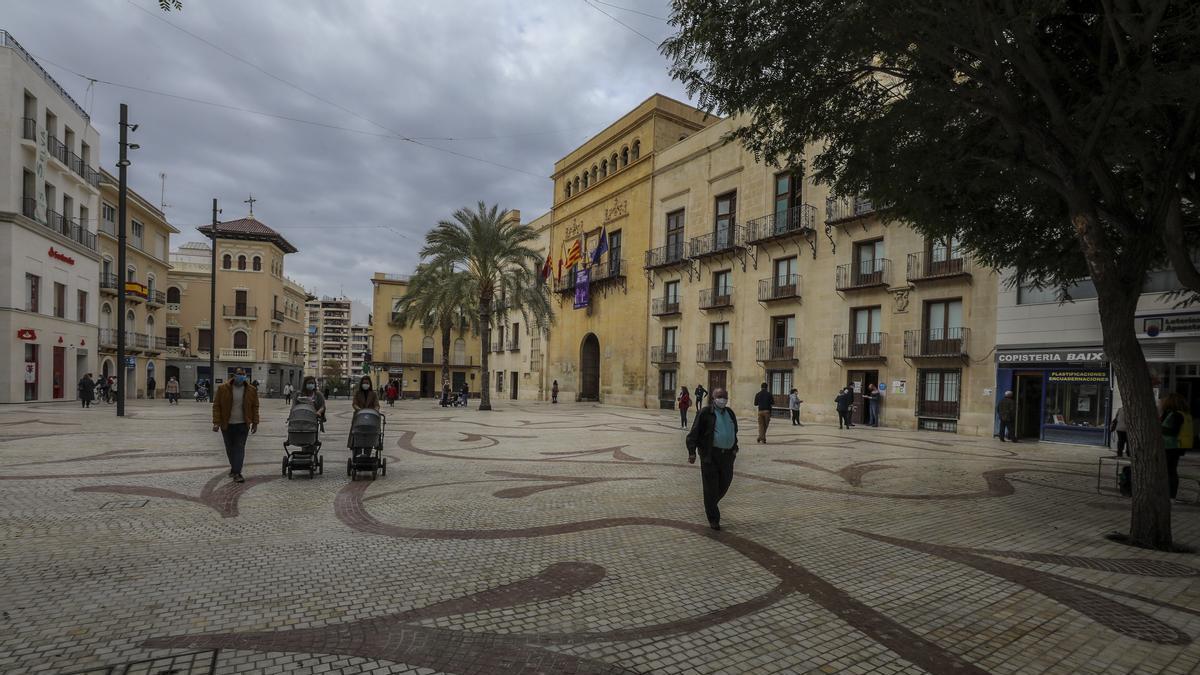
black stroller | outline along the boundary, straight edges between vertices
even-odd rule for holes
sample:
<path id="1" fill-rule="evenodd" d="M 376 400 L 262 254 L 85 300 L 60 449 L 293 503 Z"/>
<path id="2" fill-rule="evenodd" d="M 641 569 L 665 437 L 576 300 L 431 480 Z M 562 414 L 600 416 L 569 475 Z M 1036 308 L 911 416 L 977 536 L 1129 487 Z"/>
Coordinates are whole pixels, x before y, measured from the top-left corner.
<path id="1" fill-rule="evenodd" d="M 351 455 L 347 460 L 347 475 L 356 480 L 359 473 L 370 473 L 373 479 L 381 474 L 386 476 L 386 459 L 382 455 L 384 436 L 385 418 L 380 412 L 371 408 L 364 408 L 355 412 L 352 421 L 351 429 L 348 440 L 348 445 Z"/>
<path id="2" fill-rule="evenodd" d="M 291 479 L 293 471 L 309 471 L 310 478 L 319 473 L 323 474 L 323 459 L 320 455 L 321 442 L 318 437 L 321 426 L 321 420 L 311 402 L 307 400 L 298 400 L 289 413 L 287 424 L 287 439 L 283 442 L 285 454 L 282 463 L 282 474 Z M 294 446 L 295 450 L 289 452 L 289 446 Z"/>

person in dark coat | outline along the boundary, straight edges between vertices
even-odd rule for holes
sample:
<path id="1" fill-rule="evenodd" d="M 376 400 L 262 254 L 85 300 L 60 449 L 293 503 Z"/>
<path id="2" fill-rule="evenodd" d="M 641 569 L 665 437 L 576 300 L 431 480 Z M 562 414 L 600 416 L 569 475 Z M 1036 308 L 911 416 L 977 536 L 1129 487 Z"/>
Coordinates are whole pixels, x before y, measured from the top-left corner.
<path id="1" fill-rule="evenodd" d="M 835 399 L 835 403 L 839 418 L 839 429 L 845 428 L 847 429 L 854 426 L 851 420 L 851 414 L 854 396 L 851 387 L 845 387 Z"/>
<path id="2" fill-rule="evenodd" d="M 702 385 L 698 385 L 694 388 L 693 392 L 695 400 L 695 406 L 698 411 L 703 408 L 704 400 L 707 395 L 708 397 L 708 392 Z"/>
<path id="3" fill-rule="evenodd" d="M 769 391 L 767 383 L 762 383 L 759 391 L 754 398 L 754 404 L 757 412 L 758 430 L 757 442 L 766 444 L 766 434 L 770 421 L 773 404 L 773 397 Z"/>
<path id="4" fill-rule="evenodd" d="M 688 463 L 695 463 L 698 454 L 700 460 L 705 512 L 710 526 L 713 530 L 720 530 L 720 512 L 718 504 L 728 491 L 732 481 L 734 464 L 738 450 L 737 435 L 738 428 L 736 415 L 728 407 L 728 396 L 723 388 L 713 390 L 712 403 L 699 411 L 685 442 L 689 454 Z"/>
<path id="5" fill-rule="evenodd" d="M 681 429 L 686 429 L 688 424 L 687 417 L 687 412 L 691 405 L 691 400 L 686 386 L 681 387 L 681 391 L 677 398 L 677 407 L 680 413 L 681 421 Z"/>
<path id="6" fill-rule="evenodd" d="M 79 382 L 79 386 L 78 396 L 81 403 L 81 407 L 85 408 L 89 408 L 95 396 L 95 390 L 96 386 L 94 381 L 92 380 L 91 373 L 87 373 Z"/>
<path id="7" fill-rule="evenodd" d="M 1002 443 L 1008 439 L 1015 443 L 1018 442 L 1015 432 L 1015 417 L 1016 409 L 1014 396 L 1012 391 L 1006 391 L 1002 399 L 998 405 L 998 415 L 1000 423 L 1000 439 Z"/>
<path id="8" fill-rule="evenodd" d="M 157 387 L 157 383 L 154 377 L 149 376 L 146 383 L 147 399 L 155 399 L 155 392 Z"/>

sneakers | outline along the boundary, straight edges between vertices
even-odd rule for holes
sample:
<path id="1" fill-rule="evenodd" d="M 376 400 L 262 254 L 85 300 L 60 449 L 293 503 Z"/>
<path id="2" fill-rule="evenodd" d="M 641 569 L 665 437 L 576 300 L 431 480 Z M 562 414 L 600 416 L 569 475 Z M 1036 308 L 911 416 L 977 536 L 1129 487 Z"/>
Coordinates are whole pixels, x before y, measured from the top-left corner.
<path id="1" fill-rule="evenodd" d="M 235 471 L 230 470 L 228 473 L 228 477 L 232 478 L 236 476 L 237 475 Z"/>
<path id="2" fill-rule="evenodd" d="M 235 474 L 233 477 L 233 481 L 237 483 L 244 483 L 245 481 L 244 477 L 239 473 L 240 474 Z"/>

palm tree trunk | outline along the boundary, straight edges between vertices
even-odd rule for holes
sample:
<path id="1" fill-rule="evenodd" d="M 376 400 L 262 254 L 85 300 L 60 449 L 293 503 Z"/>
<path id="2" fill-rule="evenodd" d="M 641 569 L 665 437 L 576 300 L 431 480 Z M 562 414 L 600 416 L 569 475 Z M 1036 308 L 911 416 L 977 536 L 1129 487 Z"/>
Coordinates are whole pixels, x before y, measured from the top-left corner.
<path id="1" fill-rule="evenodd" d="M 442 380 L 444 384 L 450 382 L 450 358 L 449 353 L 451 342 L 451 335 L 452 323 L 444 321 L 441 326 L 442 332 L 441 338 L 442 346 Z"/>
<path id="2" fill-rule="evenodd" d="M 490 403 L 490 379 L 489 366 L 490 338 L 491 292 L 481 294 L 480 303 L 481 357 L 481 385 L 479 410 L 488 412 L 492 409 Z"/>

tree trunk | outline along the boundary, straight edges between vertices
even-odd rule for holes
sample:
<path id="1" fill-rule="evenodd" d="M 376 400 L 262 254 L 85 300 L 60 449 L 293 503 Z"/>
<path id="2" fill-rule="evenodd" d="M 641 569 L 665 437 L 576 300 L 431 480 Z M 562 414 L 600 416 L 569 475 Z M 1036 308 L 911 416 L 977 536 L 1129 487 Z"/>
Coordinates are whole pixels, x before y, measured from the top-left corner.
<path id="1" fill-rule="evenodd" d="M 481 294 L 480 303 L 481 359 L 481 386 L 479 411 L 490 411 L 490 378 L 489 367 L 490 337 L 491 293 Z"/>
<path id="2" fill-rule="evenodd" d="M 444 322 L 441 327 L 442 357 L 442 380 L 443 384 L 450 382 L 450 357 L 449 353 L 451 342 L 451 336 L 452 324 Z"/>

